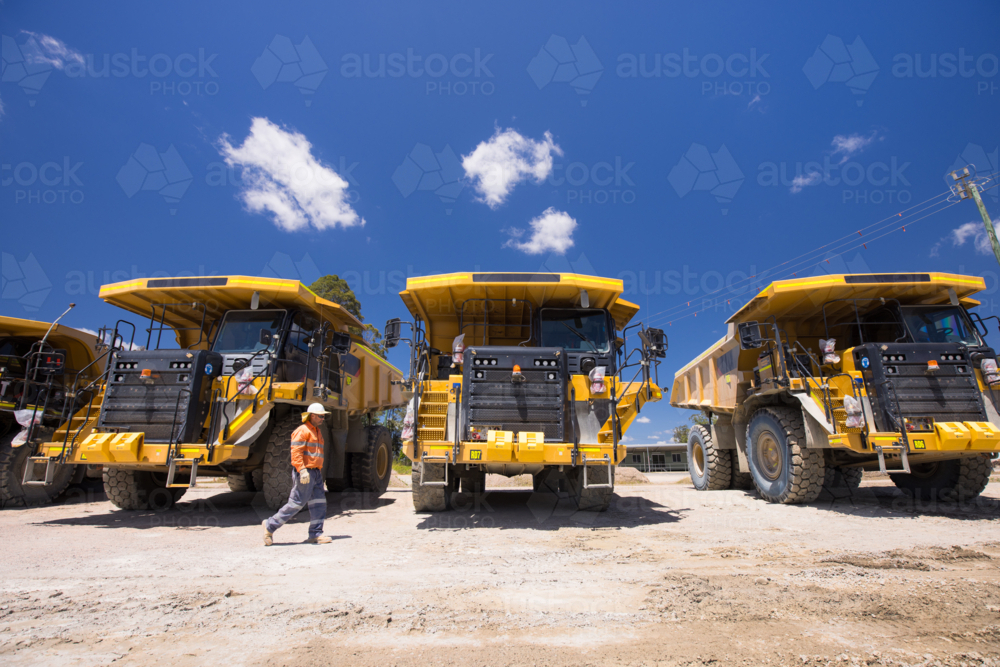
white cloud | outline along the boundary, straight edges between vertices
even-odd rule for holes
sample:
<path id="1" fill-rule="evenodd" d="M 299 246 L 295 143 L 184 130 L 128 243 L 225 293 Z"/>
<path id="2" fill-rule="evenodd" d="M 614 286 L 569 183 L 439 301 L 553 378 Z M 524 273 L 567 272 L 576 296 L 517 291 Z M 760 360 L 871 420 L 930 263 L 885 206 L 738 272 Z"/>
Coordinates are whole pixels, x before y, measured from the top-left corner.
<path id="1" fill-rule="evenodd" d="M 636 424 L 637 423 L 644 423 L 642 424 L 650 423 L 651 420 L 647 417 L 641 416 L 635 419 Z"/>
<path id="2" fill-rule="evenodd" d="M 278 127 L 266 118 L 253 118 L 250 133 L 241 146 L 230 145 L 228 134 L 220 138 L 219 150 L 228 165 L 243 167 L 243 189 L 240 195 L 249 210 L 256 213 L 267 212 L 271 214 L 276 225 L 285 231 L 299 231 L 311 226 L 319 230 L 341 226 L 345 228 L 366 224 L 348 202 L 348 183 L 331 168 L 312 156 L 312 146 L 303 134 Z"/>
<path id="3" fill-rule="evenodd" d="M 578 223 L 566 213 L 550 207 L 539 216 L 530 221 L 531 236 L 526 243 L 519 240 L 525 235 L 525 229 L 511 228 L 504 231 L 512 236 L 502 247 L 512 247 L 532 255 L 541 254 L 548 251 L 558 254 L 563 254 L 574 245 L 572 235 Z"/>
<path id="4" fill-rule="evenodd" d="M 662 446 L 670 444 L 677 444 L 675 443 L 669 443 L 663 440 L 660 440 L 655 443 L 655 444 L 659 446 Z"/>
<path id="5" fill-rule="evenodd" d="M 500 206 L 518 183 L 529 178 L 540 184 L 553 170 L 553 154 L 562 155 L 562 150 L 554 143 L 551 133 L 545 132 L 543 141 L 537 142 L 524 137 L 512 129 L 502 131 L 498 128 L 488 141 L 482 142 L 468 155 L 462 157 L 462 164 L 467 178 L 471 179 L 482 201 L 494 209 Z"/>
<path id="6" fill-rule="evenodd" d="M 793 194 L 800 192 L 806 187 L 816 184 L 822 180 L 822 175 L 818 172 L 811 172 L 804 175 L 797 175 L 793 180 L 789 191 Z"/>
<path id="7" fill-rule="evenodd" d="M 984 225 L 981 221 L 972 221 L 964 224 L 950 232 L 948 236 L 940 240 L 931 248 L 930 257 L 938 257 L 941 246 L 946 241 L 950 241 L 954 247 L 960 247 L 970 240 L 976 252 L 985 255 L 992 255 L 992 246 Z M 1000 217 L 992 220 L 995 230 L 1000 221 Z"/>
<path id="8" fill-rule="evenodd" d="M 838 135 L 833 138 L 831 144 L 834 148 L 833 155 L 842 155 L 841 159 L 838 164 L 843 164 L 854 155 L 864 150 L 876 137 L 876 133 L 874 132 L 866 137 L 858 134 L 844 135 Z"/>
<path id="9" fill-rule="evenodd" d="M 21 48 L 22 54 L 28 64 L 47 64 L 57 69 L 62 70 L 69 64 L 73 63 L 82 64 L 84 60 L 83 56 L 60 40 L 45 34 L 22 31 L 30 37 Z"/>

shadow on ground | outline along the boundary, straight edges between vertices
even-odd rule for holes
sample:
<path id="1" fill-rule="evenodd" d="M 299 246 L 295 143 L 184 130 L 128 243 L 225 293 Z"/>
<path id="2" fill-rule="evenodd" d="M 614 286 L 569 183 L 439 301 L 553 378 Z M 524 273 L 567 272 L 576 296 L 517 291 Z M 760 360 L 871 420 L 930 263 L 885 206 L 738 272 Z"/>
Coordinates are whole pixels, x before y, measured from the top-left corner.
<path id="1" fill-rule="evenodd" d="M 811 505 L 820 509 L 855 516 L 890 518 L 910 518 L 918 515 L 925 516 L 940 516 L 954 519 L 971 520 L 988 520 L 1000 517 L 1000 499 L 993 496 L 997 486 L 987 487 L 987 493 L 973 498 L 959 498 L 937 497 L 930 499 L 915 498 L 893 486 L 866 486 L 847 492 L 842 492 L 838 498 L 822 497 Z"/>
<path id="2" fill-rule="evenodd" d="M 547 493 L 537 493 L 530 490 L 488 490 L 482 494 L 459 493 L 452 496 L 452 509 L 444 512 L 422 514 L 418 528 L 428 530 L 457 530 L 483 528 L 556 530 L 566 527 L 587 527 L 597 529 L 609 529 L 679 522 L 687 510 L 670 508 L 642 496 L 613 496 L 608 510 L 604 512 L 579 511 L 570 499 Z"/>
<path id="3" fill-rule="evenodd" d="M 257 525 L 274 513 L 267 506 L 262 493 L 240 492 L 225 492 L 211 496 L 178 502 L 173 508 L 161 511 L 134 511 L 117 509 L 81 516 L 34 522 L 34 525 L 63 525 L 142 529 L 168 527 L 194 530 Z M 376 497 L 369 493 L 346 492 L 327 494 L 327 519 L 372 512 L 395 503 L 395 498 Z M 309 513 L 304 510 L 288 523 L 309 522 Z"/>

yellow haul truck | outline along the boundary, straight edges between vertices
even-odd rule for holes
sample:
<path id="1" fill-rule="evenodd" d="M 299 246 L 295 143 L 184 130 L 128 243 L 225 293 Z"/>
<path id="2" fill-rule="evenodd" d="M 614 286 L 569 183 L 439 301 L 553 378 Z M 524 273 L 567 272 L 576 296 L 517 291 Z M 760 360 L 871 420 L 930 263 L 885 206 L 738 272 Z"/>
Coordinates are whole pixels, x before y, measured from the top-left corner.
<path id="1" fill-rule="evenodd" d="M 603 511 L 611 500 L 615 467 L 627 454 L 620 439 L 646 402 L 662 398 L 654 373 L 667 345 L 662 330 L 626 326 L 639 307 L 621 298 L 622 281 L 573 274 L 459 273 L 409 279 L 401 297 L 414 318 L 412 324 L 390 319 L 385 330 L 389 347 L 403 340 L 411 345 L 409 388 L 413 392 L 403 432 L 404 453 L 413 463 L 413 500 L 416 511 L 445 511 L 455 491 L 482 493 L 487 472 L 509 476 L 532 474 L 536 490 L 568 495 L 581 509 Z M 625 329 L 638 329 L 639 344 L 628 352 Z M 403 323 L 412 329 L 412 338 L 400 338 Z"/>
<path id="2" fill-rule="evenodd" d="M 104 285 L 99 294 L 106 302 L 151 319 L 143 348 L 123 343 L 108 363 L 105 387 L 89 404 L 92 433 L 41 445 L 37 456 L 40 463 L 103 463 L 105 492 L 114 504 L 123 509 L 169 508 L 202 476 L 227 476 L 232 491 L 262 490 L 268 506 L 275 510 L 286 502 L 293 482 L 289 439 L 308 403 L 319 402 L 331 412 L 322 428 L 326 445 L 325 474 L 329 490 L 353 489 L 382 494 L 391 476 L 392 442 L 390 431 L 373 423 L 370 416 L 378 410 L 404 405 L 399 384 L 403 374 L 367 347 L 360 335 L 362 323 L 338 304 L 322 299 L 298 281 L 240 276 L 186 278 L 154 278 Z"/>
<path id="3" fill-rule="evenodd" d="M 985 288 L 982 278 L 939 273 L 836 275 L 773 282 L 728 320 L 728 335 L 675 374 L 671 405 L 700 410 L 713 417 L 711 427 L 694 426 L 688 444 L 691 479 L 699 490 L 755 486 L 762 498 L 778 504 L 815 501 L 824 490 L 835 495 L 859 486 L 863 469 L 887 472 L 898 488 L 921 499 L 971 499 L 981 493 L 989 481 L 992 459 L 1000 449 L 999 391 L 996 353 L 986 344 L 983 320 L 970 309 L 979 304 L 970 297 Z"/>
<path id="4" fill-rule="evenodd" d="M 0 507 L 32 506 L 49 503 L 63 493 L 71 483 L 81 481 L 88 472 L 86 466 L 56 465 L 49 467 L 50 483 L 25 484 L 24 479 L 44 474 L 45 465 L 37 470 L 29 470 L 29 461 L 38 442 L 50 439 L 59 427 L 71 419 L 79 407 L 96 389 L 99 378 L 103 374 L 101 346 L 96 336 L 58 324 L 0 316 L 0 449 Z M 99 468 L 91 469 L 99 476 Z"/>

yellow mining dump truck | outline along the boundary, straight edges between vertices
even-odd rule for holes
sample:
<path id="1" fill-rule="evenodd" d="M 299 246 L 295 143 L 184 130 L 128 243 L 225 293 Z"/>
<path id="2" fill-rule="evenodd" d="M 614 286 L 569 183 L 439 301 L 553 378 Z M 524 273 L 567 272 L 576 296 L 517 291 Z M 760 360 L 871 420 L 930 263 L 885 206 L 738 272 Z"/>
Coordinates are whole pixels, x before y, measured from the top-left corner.
<path id="1" fill-rule="evenodd" d="M 667 345 L 662 330 L 626 326 L 639 308 L 621 298 L 622 281 L 573 274 L 457 273 L 409 279 L 401 297 L 415 320 L 410 324 L 391 319 L 385 328 L 388 346 L 404 340 L 412 347 L 409 376 L 412 395 L 406 421 L 414 424 L 411 432 L 404 426 L 403 445 L 406 456 L 413 461 L 413 500 L 416 511 L 446 510 L 455 491 L 482 493 L 487 472 L 509 476 L 532 474 L 536 491 L 568 495 L 581 509 L 603 511 L 611 500 L 615 467 L 627 453 L 620 439 L 645 403 L 662 398 L 654 373 Z M 637 329 L 640 343 L 627 350 L 625 329 Z M 413 337 L 402 339 L 402 324 L 410 326 Z"/>
<path id="2" fill-rule="evenodd" d="M 92 432 L 82 437 L 57 439 L 40 447 L 39 460 L 55 463 L 102 463 L 105 489 L 110 500 L 122 509 L 169 508 L 201 476 L 227 476 L 232 491 L 262 490 L 269 508 L 276 509 L 286 501 L 293 482 L 289 439 L 308 403 L 319 402 L 332 412 L 324 425 L 326 480 L 331 491 L 349 488 L 380 494 L 386 490 L 391 475 L 392 439 L 388 430 L 371 422 L 371 414 L 381 409 L 405 405 L 399 384 L 403 374 L 366 346 L 360 334 L 362 324 L 342 306 L 318 297 L 297 281 L 239 276 L 188 278 L 154 278 L 104 285 L 99 294 L 106 302 L 151 319 L 144 340 L 122 344 L 108 363 L 105 387 L 88 405 Z"/>
<path id="3" fill-rule="evenodd" d="M 80 482 L 87 473 L 86 466 L 56 465 L 48 468 L 49 484 L 44 483 L 45 466 L 29 469 L 29 461 L 38 443 L 50 439 L 60 426 L 66 424 L 95 390 L 104 371 L 100 364 L 106 356 L 96 336 L 58 324 L 0 316 L 0 449 L 0 507 L 15 507 L 45 504 L 55 499 L 74 481 Z M 41 474 L 43 483 L 31 484 L 30 479 Z"/>
<path id="4" fill-rule="evenodd" d="M 982 278 L 938 273 L 837 275 L 773 282 L 728 320 L 728 334 L 676 374 L 671 401 L 673 406 L 700 410 L 714 418 L 710 427 L 693 427 L 688 444 L 691 477 L 698 490 L 754 485 L 764 500 L 781 503 L 811 502 L 825 491 L 837 495 L 859 486 L 863 469 L 887 471 L 898 488 L 922 499 L 970 499 L 982 492 L 989 480 L 992 459 L 1000 449 L 1000 418 L 997 411 L 1000 383 L 995 352 L 985 342 L 984 320 L 969 310 L 979 303 L 969 297 L 985 287 Z"/>

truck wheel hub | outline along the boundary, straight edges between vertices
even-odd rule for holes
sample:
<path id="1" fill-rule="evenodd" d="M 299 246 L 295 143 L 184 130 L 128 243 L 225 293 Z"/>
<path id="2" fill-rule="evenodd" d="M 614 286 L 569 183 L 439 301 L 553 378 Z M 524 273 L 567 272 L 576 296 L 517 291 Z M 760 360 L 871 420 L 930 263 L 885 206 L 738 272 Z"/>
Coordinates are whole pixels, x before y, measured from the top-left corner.
<path id="1" fill-rule="evenodd" d="M 772 433 L 766 432 L 760 436 L 758 443 L 758 460 L 760 464 L 761 471 L 768 480 L 776 480 L 781 474 L 783 459 L 780 447 Z"/>
<path id="2" fill-rule="evenodd" d="M 704 451 L 699 442 L 693 445 L 693 460 L 697 474 L 700 476 L 704 473 Z"/>
<path id="3" fill-rule="evenodd" d="M 388 465 L 388 454 L 385 446 L 380 446 L 376 456 L 376 474 L 380 479 L 384 477 L 387 471 Z"/>

